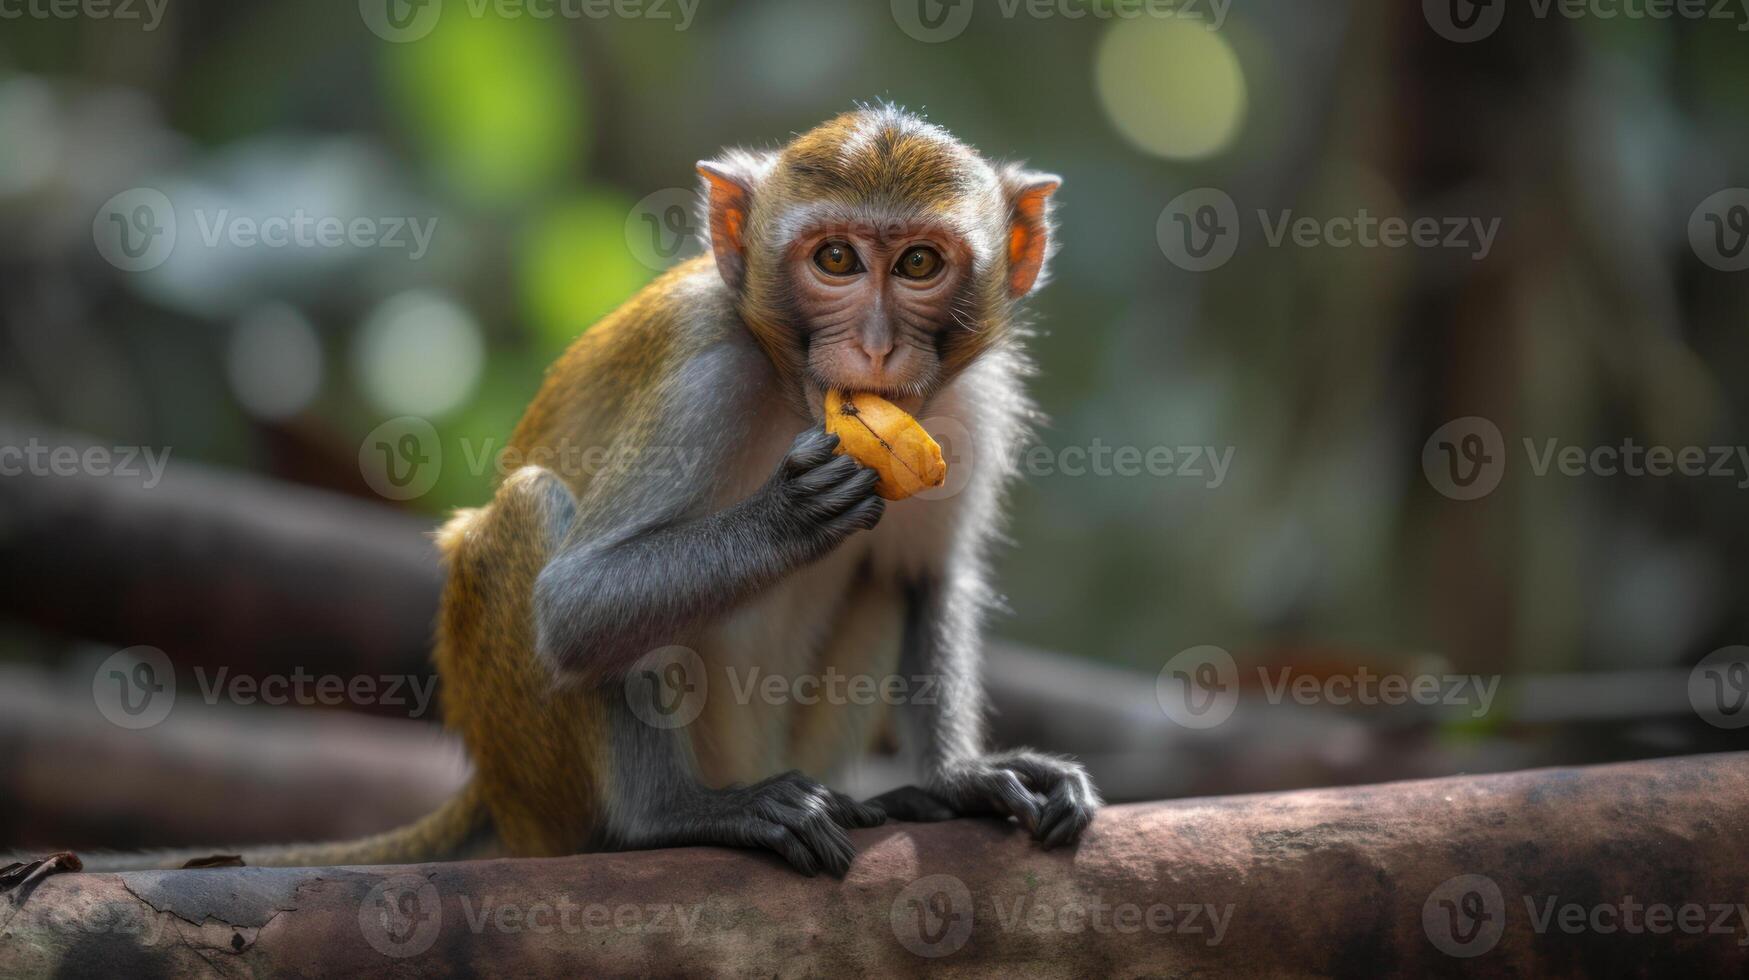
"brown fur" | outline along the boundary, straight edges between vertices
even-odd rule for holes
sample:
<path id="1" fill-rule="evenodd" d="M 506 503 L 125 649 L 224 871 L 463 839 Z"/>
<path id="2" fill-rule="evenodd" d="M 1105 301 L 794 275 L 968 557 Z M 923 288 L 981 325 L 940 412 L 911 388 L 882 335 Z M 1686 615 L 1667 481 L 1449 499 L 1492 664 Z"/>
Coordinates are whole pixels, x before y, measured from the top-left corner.
<path id="1" fill-rule="evenodd" d="M 511 855 L 544 856 L 574 853 L 585 848 L 603 790 L 596 766 L 578 765 L 578 759 L 605 752 L 606 743 L 595 688 L 556 689 L 550 671 L 534 657 L 531 599 L 534 580 L 550 555 L 539 531 L 550 518 L 538 487 L 532 486 L 526 469 L 506 480 L 489 508 L 460 513 L 443 532 L 454 544 L 448 555 L 448 574 L 434 659 L 446 686 L 446 722 L 462 736 L 477 769 L 472 785 L 489 813 L 499 842 Z M 550 813 L 572 813 L 576 821 L 562 826 L 548 817 Z"/>
<path id="2" fill-rule="evenodd" d="M 446 722 L 460 733 L 475 763 L 481 795 L 505 850 L 519 856 L 572 854 L 591 845 L 602 801 L 608 797 L 608 740 L 599 699 L 624 696 L 618 685 L 599 686 L 579 677 L 563 685 L 535 654 L 532 605 L 533 581 L 552 556 L 553 543 L 543 539 L 551 505 L 530 466 L 508 476 L 487 508 L 459 512 L 442 533 L 450 572 L 441 607 L 435 658 L 445 688 Z M 509 449 L 530 460 L 542 451 L 644 444 L 649 436 L 639 420 L 654 418 L 672 368 L 696 353 L 674 321 L 683 282 L 698 275 L 709 259 L 695 259 L 666 273 L 575 341 L 553 366 L 511 437 Z M 572 498 L 585 500 L 595 474 L 587 467 L 560 467 L 546 471 L 564 482 Z"/>

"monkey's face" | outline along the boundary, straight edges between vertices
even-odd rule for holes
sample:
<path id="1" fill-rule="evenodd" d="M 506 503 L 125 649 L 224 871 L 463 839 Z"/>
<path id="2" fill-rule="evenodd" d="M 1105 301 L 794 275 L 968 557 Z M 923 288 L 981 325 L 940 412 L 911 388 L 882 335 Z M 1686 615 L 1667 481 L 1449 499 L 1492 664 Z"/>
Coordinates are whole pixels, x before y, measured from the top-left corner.
<path id="1" fill-rule="evenodd" d="M 791 321 L 806 357 L 807 379 L 818 388 L 874 392 L 916 408 L 941 379 L 941 350 L 944 338 L 953 331 L 970 329 L 976 317 L 967 294 L 973 255 L 962 236 L 943 223 L 926 219 L 882 219 L 852 221 L 818 220 L 801 227 L 784 250 L 783 278 L 788 279 Z"/>
<path id="2" fill-rule="evenodd" d="M 1059 179 L 1013 166 L 995 167 L 942 129 L 888 105 L 851 111 L 799 136 L 778 153 L 731 153 L 718 161 L 701 161 L 710 243 L 721 278 L 735 296 L 740 315 L 787 379 L 800 379 L 807 402 L 817 410 L 824 388 L 875 392 L 914 412 L 932 393 L 1009 337 L 1015 306 L 1038 282 L 1051 241 L 1048 201 Z"/>

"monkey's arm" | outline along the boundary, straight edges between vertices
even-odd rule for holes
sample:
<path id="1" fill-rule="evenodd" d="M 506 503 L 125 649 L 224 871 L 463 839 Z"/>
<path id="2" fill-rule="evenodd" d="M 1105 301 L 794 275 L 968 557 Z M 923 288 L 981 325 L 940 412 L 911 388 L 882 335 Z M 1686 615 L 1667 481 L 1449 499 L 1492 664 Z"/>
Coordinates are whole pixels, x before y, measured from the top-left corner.
<path id="1" fill-rule="evenodd" d="M 592 661 L 607 721 L 609 793 L 601 829 L 602 844 L 619 850 L 709 844 L 770 849 L 810 877 L 821 870 L 842 877 L 856 853 L 844 830 L 884 823 L 884 811 L 836 792 L 795 770 L 747 786 L 711 787 L 701 783 L 686 730 L 666 728 L 630 705 L 658 705 L 676 696 L 660 671 L 631 669 L 615 684 L 597 672 L 676 641 L 675 635 L 722 611 L 770 579 L 827 550 L 854 528 L 872 524 L 881 511 L 858 502 L 871 484 L 846 456 L 825 463 L 836 440 L 811 429 L 799 437 L 771 484 L 730 512 L 635 537 L 612 548 L 576 553 L 612 574 L 636 577 L 637 581 L 615 587 L 607 576 L 571 580 L 570 587 L 604 590 L 604 595 L 585 600 L 573 593 L 569 614 L 584 617 L 585 631 L 574 635 L 595 647 L 582 654 Z M 708 574 L 687 571 L 694 561 L 713 566 Z M 554 564 L 561 576 L 579 572 Z M 855 500 L 822 503 L 820 497 Z"/>
<path id="2" fill-rule="evenodd" d="M 984 694 L 980 675 L 982 618 L 991 598 L 975 563 L 951 564 L 940 576 L 921 581 L 911 590 L 902 660 L 906 670 L 937 678 L 938 695 L 933 704 L 908 704 L 904 716 L 907 736 L 923 748 L 924 788 L 904 787 L 871 800 L 895 819 L 932 821 L 977 814 L 1012 815 L 1048 848 L 1075 841 L 1086 827 L 1102 802 L 1084 768 L 1073 760 L 1025 749 L 986 754 L 984 743 Z"/>
<path id="3" fill-rule="evenodd" d="M 629 407 L 612 443 L 651 447 L 678 447 L 692 451 L 686 473 L 676 476 L 633 465 L 602 472 L 587 483 L 562 542 L 535 579 L 532 611 L 540 660 L 585 691 L 589 711 L 605 722 L 604 742 L 593 749 L 592 761 L 605 789 L 593 834 L 598 846 L 622 849 L 707 844 L 768 848 L 805 873 L 845 873 L 855 852 L 844 829 L 879 825 L 885 815 L 793 771 L 748 786 L 712 787 L 701 783 L 687 730 L 664 727 L 630 706 L 666 704 L 679 691 L 659 690 L 662 672 L 632 669 L 639 658 L 662 647 L 690 644 L 700 631 L 775 580 L 828 553 L 853 531 L 874 526 L 885 505 L 872 491 L 878 475 L 847 456 L 833 456 L 837 440 L 815 425 L 800 433 L 764 484 L 743 500 L 712 510 L 724 484 L 746 465 L 736 455 L 755 442 L 753 427 L 771 424 L 755 403 L 770 397 L 757 352 L 720 344 L 680 364 L 647 398 Z M 563 436 L 533 441 L 552 446 Z"/>
<path id="4" fill-rule="evenodd" d="M 880 809 L 857 803 L 795 773 L 747 787 L 711 788 L 700 782 L 686 728 L 665 724 L 662 708 L 685 689 L 656 690 L 669 680 L 661 670 L 638 670 L 554 688 L 551 667 L 533 657 L 532 587 L 538 573 L 574 534 L 588 529 L 569 487 L 553 472 L 528 465 L 506 480 L 489 507 L 460 516 L 444 531 L 450 571 L 439 629 L 438 661 L 445 680 L 447 720 L 462 732 L 475 762 L 474 786 L 489 809 L 498 838 L 512 855 L 565 854 L 587 847 L 622 849 L 708 843 L 772 848 L 805 873 L 847 870 L 853 851 L 843 828 L 871 826 L 885 819 Z"/>
<path id="5" fill-rule="evenodd" d="M 746 362 L 719 351 L 698 357 L 647 411 L 666 413 L 640 428 L 641 447 L 684 447 L 696 453 L 697 470 L 680 477 L 628 471 L 597 476 L 579 507 L 579 519 L 561 550 L 541 572 L 534 588 L 538 652 L 555 669 L 569 676 L 597 680 L 618 678 L 640 657 L 656 647 L 687 643 L 698 629 L 723 616 L 770 583 L 829 552 L 854 531 L 874 527 L 885 506 L 872 490 L 879 475 L 846 456 L 833 456 L 838 440 L 817 425 L 801 432 L 766 483 L 746 499 L 716 512 L 704 512 L 709 496 L 737 466 L 734 452 L 750 438 L 733 420 L 748 418 Z"/>
<path id="6" fill-rule="evenodd" d="M 699 627 L 718 618 L 773 581 L 827 553 L 853 531 L 875 526 L 885 503 L 870 492 L 879 475 L 846 456 L 833 457 L 838 439 L 816 427 L 800 434 L 777 472 L 752 496 L 728 509 L 696 518 L 664 520 L 636 530 L 575 542 L 545 568 L 535 584 L 540 653 L 564 673 L 600 678 L 614 678 L 651 649 L 685 641 Z"/>

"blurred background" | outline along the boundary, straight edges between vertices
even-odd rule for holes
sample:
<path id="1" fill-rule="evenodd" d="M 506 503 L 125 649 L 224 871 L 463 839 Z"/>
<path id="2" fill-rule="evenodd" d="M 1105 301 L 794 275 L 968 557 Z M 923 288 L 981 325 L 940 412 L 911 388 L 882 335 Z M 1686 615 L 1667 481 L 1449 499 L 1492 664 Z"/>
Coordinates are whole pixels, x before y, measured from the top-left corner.
<path id="1" fill-rule="evenodd" d="M 1453 0 L 731 2 L 727 0 L 327 0 L 321 3 L 0 0 L 0 447 L 0 590 L 0 846 L 171 843 L 250 826 L 266 836 L 370 830 L 421 808 L 461 778 L 459 754 L 431 725 L 439 710 L 352 696 L 279 708 L 208 691 L 215 671 L 420 679 L 438 573 L 422 534 L 451 508 L 485 502 L 497 475 L 489 460 L 559 350 L 666 266 L 698 253 L 694 162 L 730 145 L 771 146 L 863 100 L 890 100 L 921 112 L 987 153 L 1063 174 L 1055 281 L 1036 298 L 1036 397 L 1045 413 L 998 570 L 1012 612 L 994 624 L 998 737 L 1081 753 L 1120 800 L 1743 748 L 1749 631 L 1749 403 L 1743 391 L 1749 297 L 1749 12 L 1648 18 Z M 182 698 L 161 725 L 106 685 L 152 663 L 166 654 Z M 1327 681 L 1370 674 L 1439 679 L 1437 698 L 1344 704 Z M 1209 676 L 1241 694 L 1213 724 L 1172 704 Z M 1690 461 L 1689 472 L 1632 472 L 1630 445 Z M 1436 230 L 1393 245 L 1387 219 Z M 1306 676 L 1312 696 L 1283 695 L 1276 681 Z"/>

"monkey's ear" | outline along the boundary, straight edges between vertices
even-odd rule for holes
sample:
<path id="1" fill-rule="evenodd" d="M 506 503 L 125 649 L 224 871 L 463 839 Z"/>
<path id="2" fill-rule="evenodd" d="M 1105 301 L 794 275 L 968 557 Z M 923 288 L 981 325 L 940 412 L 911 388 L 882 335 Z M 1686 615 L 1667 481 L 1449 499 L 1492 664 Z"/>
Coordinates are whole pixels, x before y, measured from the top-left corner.
<path id="1" fill-rule="evenodd" d="M 1010 206 L 1008 241 L 1009 294 L 1016 299 L 1026 295 L 1035 287 L 1051 248 L 1051 232 L 1048 207 L 1051 195 L 1061 186 L 1061 178 L 1054 175 L 1011 168 L 1003 173 L 1003 184 Z"/>
<path id="2" fill-rule="evenodd" d="M 696 170 L 704 178 L 706 198 L 706 216 L 711 246 L 720 275 L 732 290 L 739 290 L 745 278 L 746 226 L 752 199 L 754 173 L 744 160 L 730 158 L 720 161 L 699 161 Z"/>

